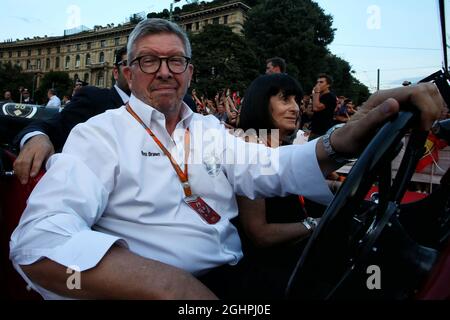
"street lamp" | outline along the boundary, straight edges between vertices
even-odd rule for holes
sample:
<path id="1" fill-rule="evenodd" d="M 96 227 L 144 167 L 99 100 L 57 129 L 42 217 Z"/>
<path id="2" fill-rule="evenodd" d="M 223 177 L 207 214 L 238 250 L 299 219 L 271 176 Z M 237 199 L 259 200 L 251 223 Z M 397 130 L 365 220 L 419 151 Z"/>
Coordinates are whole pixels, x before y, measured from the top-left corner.
<path id="1" fill-rule="evenodd" d="M 170 5 L 169 20 L 172 21 L 173 21 L 173 8 L 174 4 L 181 1 L 182 0 L 174 0 Z"/>

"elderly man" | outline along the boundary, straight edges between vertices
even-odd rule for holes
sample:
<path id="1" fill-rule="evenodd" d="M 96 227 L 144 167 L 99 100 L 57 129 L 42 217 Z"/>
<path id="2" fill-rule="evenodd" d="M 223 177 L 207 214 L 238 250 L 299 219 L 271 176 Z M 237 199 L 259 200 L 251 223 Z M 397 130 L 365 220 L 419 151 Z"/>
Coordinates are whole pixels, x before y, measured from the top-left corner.
<path id="1" fill-rule="evenodd" d="M 339 166 L 321 138 L 302 146 L 271 149 L 258 144 L 248 144 L 228 133 L 215 117 L 203 117 L 192 112 L 182 101 L 190 83 L 193 72 L 190 43 L 184 32 L 175 24 L 158 18 L 141 21 L 130 36 L 128 46 L 128 66 L 123 70 L 132 91 L 129 103 L 121 108 L 108 111 L 73 129 L 61 154 L 52 156 L 47 163 L 47 173 L 36 187 L 20 222 L 11 239 L 11 258 L 16 268 L 33 288 L 47 298 L 63 298 L 213 299 L 220 290 L 214 292 L 196 277 L 203 279 L 223 266 L 231 273 L 239 269 L 239 261 L 242 257 L 241 246 L 237 232 L 229 220 L 237 215 L 235 193 L 252 198 L 299 193 L 323 203 L 330 202 L 331 195 L 322 177 Z M 443 101 L 433 85 L 381 93 L 367 101 L 363 127 L 356 121 L 333 132 L 329 147 L 337 153 L 354 154 L 361 150 L 374 129 L 399 110 L 399 103 L 387 97 L 394 96 L 401 102 L 413 102 L 420 107 L 427 106 L 429 112 L 424 115 L 423 125 L 428 129 L 439 114 Z M 79 290 L 68 285 L 68 267 L 81 272 Z M 218 283 L 216 278 L 204 283 Z"/>

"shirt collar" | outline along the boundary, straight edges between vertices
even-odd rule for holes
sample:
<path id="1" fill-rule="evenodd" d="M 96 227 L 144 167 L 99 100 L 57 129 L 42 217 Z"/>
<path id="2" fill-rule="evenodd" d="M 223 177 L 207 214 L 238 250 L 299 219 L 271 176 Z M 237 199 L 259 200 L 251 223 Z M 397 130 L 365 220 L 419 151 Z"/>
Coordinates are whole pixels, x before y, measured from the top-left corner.
<path id="1" fill-rule="evenodd" d="M 116 85 L 118 84 L 115 84 L 114 87 L 118 93 L 122 100 L 125 105 L 129 100 L 131 98 L 121 89 Z"/>
<path id="2" fill-rule="evenodd" d="M 164 126 L 165 128 L 165 115 L 151 106 L 146 104 L 132 94 L 131 95 L 129 101 L 131 107 L 142 120 L 145 124 L 151 128 L 153 122 L 157 122 L 163 120 Z M 177 124 L 181 123 L 184 128 L 188 128 L 195 113 L 182 101 L 181 112 L 181 121 Z"/>

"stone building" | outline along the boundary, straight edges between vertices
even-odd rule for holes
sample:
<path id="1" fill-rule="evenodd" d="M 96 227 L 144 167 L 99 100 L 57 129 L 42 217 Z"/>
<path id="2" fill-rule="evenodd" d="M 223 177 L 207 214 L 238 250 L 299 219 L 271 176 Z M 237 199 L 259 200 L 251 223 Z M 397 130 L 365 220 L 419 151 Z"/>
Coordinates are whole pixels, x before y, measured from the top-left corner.
<path id="1" fill-rule="evenodd" d="M 117 27 L 110 25 L 106 27 L 95 27 L 94 30 L 84 31 L 74 34 L 56 37 L 41 37 L 27 38 L 23 40 L 6 42 L 0 43 L 0 63 L 5 63 L 10 62 L 21 66 L 22 70 L 37 75 L 37 87 L 39 84 L 39 78 L 48 71 L 65 71 L 69 73 L 70 78 L 84 80 L 90 84 L 102 87 L 108 87 L 112 85 L 112 64 L 114 60 L 114 53 L 116 49 L 126 45 L 129 34 L 135 25 L 129 23 Z"/>
<path id="2" fill-rule="evenodd" d="M 72 79 L 80 79 L 87 82 L 91 85 L 102 87 L 111 87 L 113 83 L 112 73 L 115 50 L 126 45 L 129 33 L 134 29 L 135 23 L 127 23 L 119 26 L 109 25 L 105 27 L 97 26 L 92 30 L 85 28 L 66 31 L 64 36 L 50 37 L 37 37 L 14 41 L 6 41 L 0 44 L 0 63 L 9 63 L 20 65 L 23 71 L 36 75 L 36 87 L 39 87 L 39 79 L 48 71 L 66 71 Z M 199 32 L 206 24 L 223 24 L 228 25 L 236 32 L 242 31 L 247 11 L 251 8 L 239 1 L 231 1 L 226 3 L 215 6 L 200 7 L 198 11 L 180 14 L 174 17 L 176 22 L 189 32 Z"/>
<path id="3" fill-rule="evenodd" d="M 231 1 L 224 4 L 213 6 L 206 6 L 206 8 L 197 11 L 179 14 L 175 18 L 177 23 L 187 32 L 197 33 L 201 31 L 205 25 L 212 24 L 222 24 L 230 26 L 234 32 L 238 33 L 242 32 L 247 13 L 250 9 L 250 7 L 239 1 Z"/>

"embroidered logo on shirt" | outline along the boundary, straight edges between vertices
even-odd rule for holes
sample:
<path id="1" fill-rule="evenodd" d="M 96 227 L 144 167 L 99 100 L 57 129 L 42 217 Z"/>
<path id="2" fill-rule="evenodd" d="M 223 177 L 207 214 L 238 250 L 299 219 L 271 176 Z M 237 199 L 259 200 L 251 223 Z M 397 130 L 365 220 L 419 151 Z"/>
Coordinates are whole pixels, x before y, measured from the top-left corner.
<path id="1" fill-rule="evenodd" d="M 222 166 L 221 165 L 221 161 L 219 157 L 215 155 L 206 155 L 203 160 L 203 164 L 208 174 L 212 177 L 217 177 L 221 171 Z"/>
<path id="2" fill-rule="evenodd" d="M 161 156 L 161 153 L 157 153 L 147 152 L 141 151 L 142 156 L 149 157 L 157 157 Z"/>

